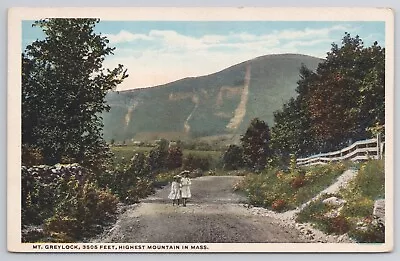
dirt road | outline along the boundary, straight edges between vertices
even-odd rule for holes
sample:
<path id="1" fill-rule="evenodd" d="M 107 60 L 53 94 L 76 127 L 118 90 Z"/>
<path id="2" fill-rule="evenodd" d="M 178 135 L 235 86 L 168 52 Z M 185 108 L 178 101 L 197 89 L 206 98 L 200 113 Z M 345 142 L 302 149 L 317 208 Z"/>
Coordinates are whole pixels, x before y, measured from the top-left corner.
<path id="1" fill-rule="evenodd" d="M 253 215 L 244 205 L 246 198 L 232 192 L 232 185 L 243 177 L 231 176 L 208 176 L 193 179 L 191 188 L 192 196 L 186 207 L 180 206 L 173 206 L 167 198 L 169 191 L 169 185 L 160 190 L 137 205 L 130 206 L 120 217 L 112 229 L 96 240 L 96 242 L 129 243 L 162 243 L 166 242 L 177 243 L 242 243 L 246 242 L 271 243 L 276 242 L 285 243 L 306 242 L 300 236 L 298 231 L 281 226 L 274 218 Z"/>

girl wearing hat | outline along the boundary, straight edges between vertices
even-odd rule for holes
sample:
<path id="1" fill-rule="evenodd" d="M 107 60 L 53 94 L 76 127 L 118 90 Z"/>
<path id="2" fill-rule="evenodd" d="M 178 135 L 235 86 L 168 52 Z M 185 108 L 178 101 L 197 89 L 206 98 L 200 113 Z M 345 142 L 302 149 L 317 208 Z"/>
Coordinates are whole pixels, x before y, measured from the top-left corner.
<path id="1" fill-rule="evenodd" d="M 180 203 L 181 196 L 180 181 L 180 176 L 176 175 L 178 176 L 174 176 L 174 178 L 171 184 L 171 189 L 170 193 L 168 197 L 170 199 L 172 199 L 172 204 L 174 205 L 177 203 L 178 206 Z"/>
<path id="2" fill-rule="evenodd" d="M 187 199 L 191 197 L 191 193 L 190 189 L 191 181 L 188 174 L 191 173 L 188 171 L 184 171 L 180 174 L 184 176 L 182 177 L 180 182 L 181 186 L 181 193 L 183 202 L 183 206 L 186 206 Z"/>

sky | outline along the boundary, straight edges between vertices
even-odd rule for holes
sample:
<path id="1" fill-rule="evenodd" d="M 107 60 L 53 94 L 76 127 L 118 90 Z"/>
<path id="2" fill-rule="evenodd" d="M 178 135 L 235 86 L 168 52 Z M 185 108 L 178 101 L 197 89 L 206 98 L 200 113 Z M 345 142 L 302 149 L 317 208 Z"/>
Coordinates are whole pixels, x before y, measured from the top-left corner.
<path id="1" fill-rule="evenodd" d="M 107 57 L 104 63 L 104 67 L 113 68 L 122 63 L 128 70 L 129 76 L 116 90 L 122 90 L 155 86 L 184 78 L 205 75 L 220 71 L 235 64 L 261 56 L 270 54 L 295 53 L 325 58 L 333 43 L 339 44 L 345 32 L 349 32 L 352 36 L 359 35 L 365 46 L 371 46 L 375 40 L 383 47 L 385 46 L 385 22 L 370 22 L 338 21 L 332 22 L 316 21 L 191 21 L 100 21 L 95 28 L 96 32 L 106 35 L 110 41 L 110 46 L 115 47 L 114 55 Z M 37 27 L 31 27 L 32 21 L 23 21 L 22 26 L 22 49 L 37 39 L 43 39 L 44 35 Z"/>

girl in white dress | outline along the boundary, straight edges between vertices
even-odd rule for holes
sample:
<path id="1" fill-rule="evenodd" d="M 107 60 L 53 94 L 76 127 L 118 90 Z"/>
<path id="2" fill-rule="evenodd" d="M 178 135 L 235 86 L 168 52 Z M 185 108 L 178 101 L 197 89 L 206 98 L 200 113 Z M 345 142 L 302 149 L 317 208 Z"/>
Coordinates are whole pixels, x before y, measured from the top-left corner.
<path id="1" fill-rule="evenodd" d="M 177 203 L 178 206 L 180 204 L 181 194 L 180 184 L 179 180 L 180 178 L 179 176 L 175 176 L 174 179 L 171 184 L 171 189 L 170 193 L 168 197 L 170 199 L 172 199 L 172 204 L 174 205 Z"/>
<path id="2" fill-rule="evenodd" d="M 191 190 L 190 192 L 191 181 L 188 174 L 189 174 L 189 171 L 185 171 L 180 174 L 183 175 L 180 182 L 181 186 L 181 193 L 183 202 L 183 206 L 186 206 L 187 199 L 190 198 L 191 198 Z"/>

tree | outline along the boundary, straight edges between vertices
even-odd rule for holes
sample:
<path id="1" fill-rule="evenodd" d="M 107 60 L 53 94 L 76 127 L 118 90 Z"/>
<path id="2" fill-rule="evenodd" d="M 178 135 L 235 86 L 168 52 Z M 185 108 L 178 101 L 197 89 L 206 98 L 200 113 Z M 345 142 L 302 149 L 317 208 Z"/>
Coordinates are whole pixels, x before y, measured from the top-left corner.
<path id="1" fill-rule="evenodd" d="M 155 173 L 159 170 L 166 168 L 166 162 L 168 154 L 168 141 L 164 139 L 160 139 L 158 143 L 156 148 L 152 149 L 149 154 L 148 161 L 147 163 L 149 167 L 151 173 Z"/>
<path id="2" fill-rule="evenodd" d="M 166 164 L 168 168 L 170 170 L 178 168 L 182 166 L 182 162 L 183 156 L 182 150 L 180 146 L 173 146 L 168 149 L 168 154 L 166 160 Z"/>
<path id="3" fill-rule="evenodd" d="M 311 126 L 310 116 L 307 101 L 309 94 L 309 89 L 310 83 L 315 79 L 316 74 L 305 66 L 303 64 L 300 69 L 300 78 L 296 90 L 298 96 L 289 100 L 288 102 L 284 104 L 282 110 L 274 111 L 274 119 L 275 123 L 271 132 L 271 146 L 275 154 L 285 161 L 289 161 L 290 154 L 294 154 L 297 156 L 304 156 L 313 152 L 314 146 L 313 136 L 310 130 Z"/>
<path id="4" fill-rule="evenodd" d="M 353 141 L 369 138 L 369 131 L 376 126 L 384 126 L 385 102 L 385 49 L 380 47 L 376 41 L 371 47 L 365 48 L 359 36 L 353 37 L 346 33 L 340 46 L 334 43 L 325 60 L 319 64 L 317 70 L 313 72 L 303 66 L 300 70 L 300 78 L 297 89 L 298 96 L 284 104 L 282 110 L 274 112 L 275 122 L 271 136 L 273 150 L 277 155 L 288 159 L 289 154 L 294 154 L 298 157 L 302 157 L 320 152 L 325 152 L 339 149 Z"/>
<path id="5" fill-rule="evenodd" d="M 249 168 L 259 170 L 264 168 L 266 164 L 267 158 L 271 157 L 272 153 L 270 147 L 270 131 L 268 125 L 264 121 L 254 118 L 251 122 L 244 136 L 242 136 L 241 141 L 243 149 L 243 156 L 244 164 Z"/>
<path id="6" fill-rule="evenodd" d="M 235 170 L 240 168 L 243 167 L 243 152 L 242 148 L 236 145 L 230 145 L 226 151 L 224 152 L 222 162 L 223 160 L 223 168 L 227 170 Z"/>
<path id="7" fill-rule="evenodd" d="M 358 36 L 353 37 L 347 32 L 342 40 L 342 45 L 332 44 L 332 48 L 327 57 L 326 61 L 319 66 L 317 70 L 318 77 L 310 84 L 310 93 L 308 101 L 308 106 L 312 123 L 312 130 L 317 140 L 319 140 L 319 146 L 321 151 L 327 151 L 337 149 L 347 145 L 350 140 L 358 140 L 367 138 L 367 127 L 384 121 L 384 49 L 380 48 L 376 43 L 371 47 L 365 48 L 362 41 Z"/>
<path id="8" fill-rule="evenodd" d="M 116 88 L 128 75 L 122 65 L 111 70 L 103 67 L 103 62 L 106 56 L 113 54 L 114 48 L 109 47 L 107 37 L 94 32 L 94 27 L 100 21 L 97 19 L 46 19 L 34 22 L 33 26 L 41 27 L 46 37 L 42 40 L 38 40 L 27 46 L 22 56 L 22 140 L 23 144 L 40 149 L 46 164 L 59 163 L 62 157 L 72 158 L 76 161 L 90 167 L 95 167 L 99 161 L 107 157 L 108 148 L 101 135 L 102 125 L 101 113 L 110 109 L 105 100 L 107 92 Z"/>
<path id="9" fill-rule="evenodd" d="M 371 67 L 366 73 L 365 78 L 361 81 L 360 92 L 360 96 L 358 100 L 359 112 L 361 125 L 359 129 L 366 130 L 379 126 L 384 126 L 385 122 L 385 49 L 380 47 L 376 41 L 372 46 L 364 49 L 362 54 L 365 59 L 365 63 L 368 63 Z M 384 133 L 383 128 L 381 133 Z"/>

